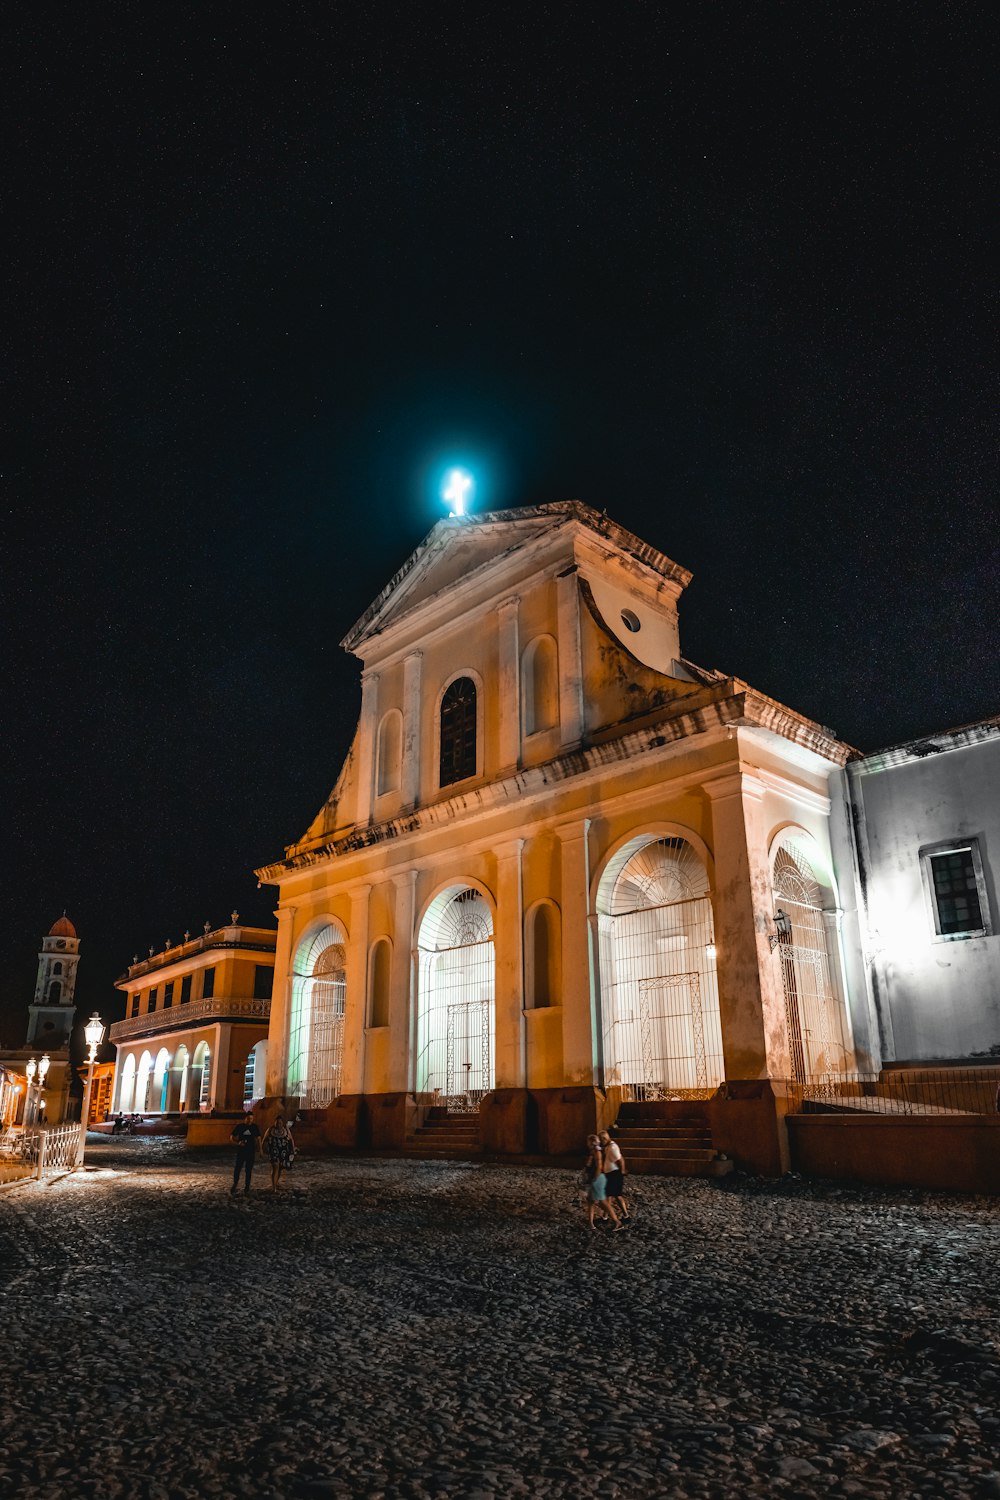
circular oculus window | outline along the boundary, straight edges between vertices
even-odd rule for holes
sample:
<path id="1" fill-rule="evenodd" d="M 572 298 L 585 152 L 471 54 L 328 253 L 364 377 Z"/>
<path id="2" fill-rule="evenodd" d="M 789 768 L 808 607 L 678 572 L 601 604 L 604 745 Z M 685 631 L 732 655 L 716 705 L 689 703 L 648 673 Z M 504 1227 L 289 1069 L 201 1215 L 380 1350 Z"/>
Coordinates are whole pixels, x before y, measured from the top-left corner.
<path id="1" fill-rule="evenodd" d="M 633 611 L 626 609 L 621 611 L 621 619 L 627 629 L 632 633 L 638 633 L 641 628 L 641 622 Z"/>

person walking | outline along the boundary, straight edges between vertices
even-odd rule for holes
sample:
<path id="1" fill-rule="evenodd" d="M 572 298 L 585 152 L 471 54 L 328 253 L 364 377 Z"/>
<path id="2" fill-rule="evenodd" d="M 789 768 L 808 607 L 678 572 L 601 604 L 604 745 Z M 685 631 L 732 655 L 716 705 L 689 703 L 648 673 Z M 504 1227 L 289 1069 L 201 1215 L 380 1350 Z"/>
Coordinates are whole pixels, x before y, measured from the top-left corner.
<path id="1" fill-rule="evenodd" d="M 231 1195 L 237 1194 L 240 1174 L 244 1173 L 244 1194 L 249 1195 L 251 1191 L 251 1179 L 254 1162 L 260 1150 L 260 1131 L 253 1118 L 252 1110 L 246 1110 L 243 1122 L 237 1125 L 230 1134 L 237 1147 Z"/>
<path id="2" fill-rule="evenodd" d="M 623 1223 L 627 1223 L 631 1217 L 624 1197 L 625 1160 L 620 1147 L 611 1137 L 607 1130 L 602 1130 L 599 1134 L 599 1138 L 606 1181 L 606 1190 L 608 1202 L 615 1206 Z"/>
<path id="3" fill-rule="evenodd" d="M 271 1163 L 271 1191 L 277 1193 L 283 1171 L 290 1165 L 294 1157 L 294 1141 L 283 1115 L 279 1114 L 265 1134 L 262 1145 L 268 1156 Z"/>
<path id="4" fill-rule="evenodd" d="M 624 1227 L 619 1221 L 616 1211 L 607 1200 L 607 1190 L 602 1151 L 599 1137 L 594 1133 L 587 1137 L 588 1156 L 585 1166 L 585 1173 L 588 1184 L 588 1211 L 591 1230 L 596 1230 L 596 1216 L 598 1207 L 602 1207 L 606 1216 L 611 1219 L 615 1227 L 614 1232 L 619 1232 Z"/>

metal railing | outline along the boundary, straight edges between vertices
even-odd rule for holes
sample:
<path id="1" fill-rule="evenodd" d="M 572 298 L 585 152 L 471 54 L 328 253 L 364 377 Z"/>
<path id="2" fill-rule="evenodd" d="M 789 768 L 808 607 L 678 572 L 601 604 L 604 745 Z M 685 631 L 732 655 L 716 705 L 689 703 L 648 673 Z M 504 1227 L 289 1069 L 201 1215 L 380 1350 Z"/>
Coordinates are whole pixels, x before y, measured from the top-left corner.
<path id="1" fill-rule="evenodd" d="M 821 1112 L 852 1113 L 896 1117 L 931 1117 L 947 1115 L 997 1115 L 1000 1086 L 1000 1068 L 944 1069 L 917 1069 L 894 1072 L 830 1074 L 789 1081 L 786 1086 L 792 1112 Z"/>
<path id="2" fill-rule="evenodd" d="M 82 1154 L 82 1131 L 78 1122 L 52 1127 L 36 1126 L 14 1127 L 6 1131 L 0 1141 L 0 1181 L 29 1177 L 41 1178 L 44 1174 L 74 1170 L 80 1165 Z"/>
<path id="3" fill-rule="evenodd" d="M 271 998 L 263 999 L 248 997 L 213 997 L 181 1003 L 150 1013 L 127 1018 L 111 1025 L 109 1039 L 116 1042 L 169 1030 L 176 1030 L 218 1017 L 269 1020 Z"/>

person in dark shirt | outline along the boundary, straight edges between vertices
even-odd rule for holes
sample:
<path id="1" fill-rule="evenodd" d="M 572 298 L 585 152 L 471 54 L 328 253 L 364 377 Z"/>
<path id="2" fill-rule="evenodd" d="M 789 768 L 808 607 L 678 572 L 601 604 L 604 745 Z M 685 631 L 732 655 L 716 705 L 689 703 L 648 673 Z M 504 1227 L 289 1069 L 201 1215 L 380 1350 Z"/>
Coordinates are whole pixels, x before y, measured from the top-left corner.
<path id="1" fill-rule="evenodd" d="M 254 1162 L 260 1148 L 260 1131 L 253 1119 L 252 1111 L 248 1110 L 242 1123 L 238 1124 L 231 1133 L 231 1139 L 236 1143 L 237 1149 L 233 1175 L 231 1194 L 237 1194 L 239 1178 L 242 1170 L 245 1179 L 244 1194 L 251 1193 L 251 1178 Z"/>

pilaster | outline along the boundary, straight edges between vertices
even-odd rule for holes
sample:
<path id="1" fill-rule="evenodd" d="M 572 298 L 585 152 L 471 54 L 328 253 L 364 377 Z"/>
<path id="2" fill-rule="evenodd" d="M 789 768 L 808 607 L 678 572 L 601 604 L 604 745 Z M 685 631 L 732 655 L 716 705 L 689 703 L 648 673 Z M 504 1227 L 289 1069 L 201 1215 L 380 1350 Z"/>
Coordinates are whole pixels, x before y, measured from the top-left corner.
<path id="1" fill-rule="evenodd" d="M 499 775 L 508 774 L 517 769 L 520 761 L 521 727 L 519 639 L 519 597 L 515 595 L 502 600 L 495 609 L 498 619 L 499 670 L 498 676 L 499 716 Z"/>
<path id="2" fill-rule="evenodd" d="M 790 1060 L 779 955 L 770 946 L 774 901 L 762 806 L 764 787 L 757 779 L 739 770 L 704 784 L 711 806 L 716 882 L 713 899 L 722 1038 L 726 1079 L 789 1078 Z"/>
<path id="3" fill-rule="evenodd" d="M 557 606 L 559 637 L 558 644 L 560 711 L 560 744 L 564 749 L 579 743 L 584 729 L 583 678 L 579 588 L 577 572 L 575 567 L 557 578 Z"/>
<path id="4" fill-rule="evenodd" d="M 367 990 L 367 964 L 370 885 L 364 884 L 350 890 L 350 926 L 346 957 L 346 995 L 340 1093 L 348 1096 L 362 1093 L 364 1085 L 364 1031 Z"/>
<path id="5" fill-rule="evenodd" d="M 416 1002 L 414 978 L 417 959 L 414 923 L 417 870 L 409 870 L 393 878 L 395 890 L 393 959 L 390 989 L 390 1036 L 389 1073 L 390 1091 L 403 1093 L 412 1090 L 415 1067 L 416 1025 Z"/>
<path id="6" fill-rule="evenodd" d="M 525 1087 L 523 936 L 522 839 L 516 839 L 496 849 L 497 867 L 497 919 L 495 937 L 495 1087 L 499 1089 Z"/>
<path id="7" fill-rule="evenodd" d="M 287 1070 L 288 1010 L 290 994 L 290 978 L 292 963 L 292 941 L 296 908 L 290 905 L 277 908 L 274 914 L 278 923 L 273 984 L 269 1018 L 266 1081 L 266 1093 L 270 1096 L 284 1096 L 286 1088 Z"/>
<path id="8" fill-rule="evenodd" d="M 402 806 L 404 810 L 410 810 L 417 805 L 419 798 L 421 767 L 421 697 L 422 653 L 418 650 L 409 653 L 404 659 L 403 674 L 403 724 L 401 782 Z"/>
<path id="9" fill-rule="evenodd" d="M 597 1055 L 596 997 L 590 926 L 588 919 L 590 880 L 589 832 L 590 820 L 586 818 L 557 828 L 560 845 L 560 874 L 562 929 L 563 1052 L 565 1081 L 570 1085 L 594 1085 Z"/>
<path id="10" fill-rule="evenodd" d="M 356 820 L 357 826 L 362 827 L 370 823 L 372 807 L 374 754 L 378 722 L 378 673 L 371 671 L 362 676 L 362 702 L 357 737 L 358 748 Z"/>

